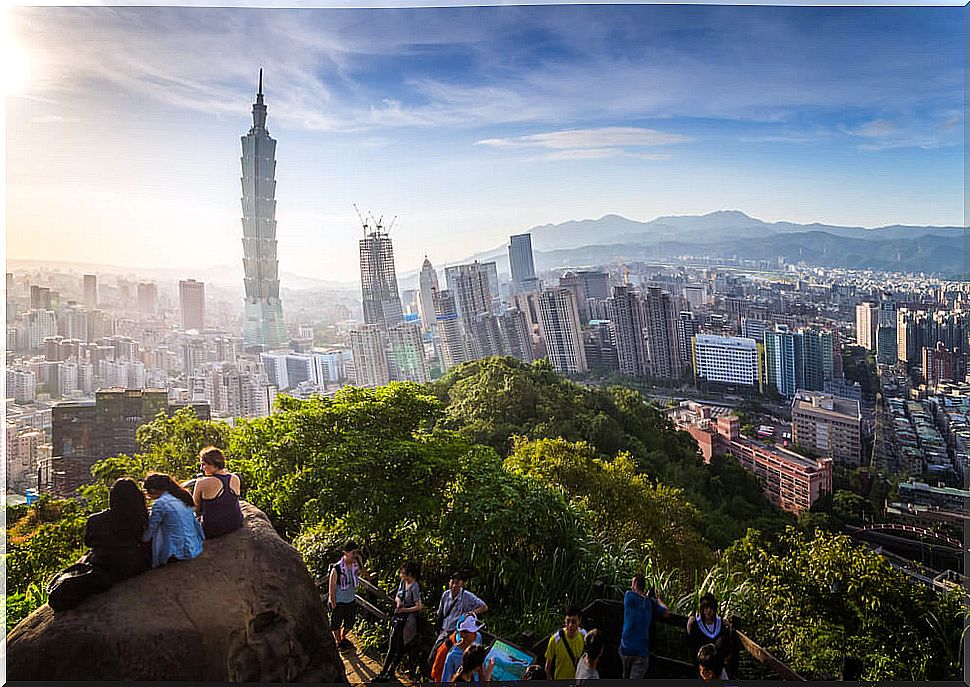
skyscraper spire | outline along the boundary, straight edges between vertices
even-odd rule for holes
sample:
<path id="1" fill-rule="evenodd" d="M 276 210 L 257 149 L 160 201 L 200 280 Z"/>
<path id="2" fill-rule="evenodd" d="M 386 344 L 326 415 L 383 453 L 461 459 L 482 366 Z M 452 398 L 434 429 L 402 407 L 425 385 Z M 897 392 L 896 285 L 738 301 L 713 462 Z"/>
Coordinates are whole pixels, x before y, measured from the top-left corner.
<path id="1" fill-rule="evenodd" d="M 252 109 L 253 123 L 253 130 L 260 129 L 265 129 L 266 118 L 267 114 L 267 109 L 264 103 L 263 93 L 262 68 L 259 69 L 258 89 L 255 102 Z"/>

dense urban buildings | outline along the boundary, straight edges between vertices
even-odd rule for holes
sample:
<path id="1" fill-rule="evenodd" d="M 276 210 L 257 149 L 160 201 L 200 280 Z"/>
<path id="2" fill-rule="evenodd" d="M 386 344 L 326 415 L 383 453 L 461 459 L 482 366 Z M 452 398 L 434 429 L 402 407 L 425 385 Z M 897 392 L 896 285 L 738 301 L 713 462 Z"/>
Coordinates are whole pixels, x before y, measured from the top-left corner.
<path id="1" fill-rule="evenodd" d="M 262 83 L 262 69 L 260 71 L 258 92 L 252 110 L 253 124 L 248 133 L 242 137 L 242 202 L 243 252 L 245 299 L 245 315 L 243 336 L 246 346 L 270 349 L 285 345 L 288 340 L 283 317 L 277 259 L 276 184 L 276 140 L 271 137 L 266 127 L 267 108 L 264 102 Z"/>

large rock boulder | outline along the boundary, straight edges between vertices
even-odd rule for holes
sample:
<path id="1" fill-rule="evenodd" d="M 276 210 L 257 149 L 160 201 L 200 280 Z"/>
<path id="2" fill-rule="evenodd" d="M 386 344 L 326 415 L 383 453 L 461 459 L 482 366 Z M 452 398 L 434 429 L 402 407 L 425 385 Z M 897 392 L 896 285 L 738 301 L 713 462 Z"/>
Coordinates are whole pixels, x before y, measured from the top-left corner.
<path id="1" fill-rule="evenodd" d="M 217 682 L 346 682 L 344 668 L 336 649 L 322 601 L 299 553 L 279 537 L 263 513 L 251 505 L 243 504 L 244 526 L 240 530 L 205 543 L 204 552 L 195 560 L 174 563 L 119 583 L 103 594 L 91 596 L 74 609 L 55 614 L 46 604 L 20 623 L 7 637 L 7 676 L 9 680 L 183 680 Z"/>

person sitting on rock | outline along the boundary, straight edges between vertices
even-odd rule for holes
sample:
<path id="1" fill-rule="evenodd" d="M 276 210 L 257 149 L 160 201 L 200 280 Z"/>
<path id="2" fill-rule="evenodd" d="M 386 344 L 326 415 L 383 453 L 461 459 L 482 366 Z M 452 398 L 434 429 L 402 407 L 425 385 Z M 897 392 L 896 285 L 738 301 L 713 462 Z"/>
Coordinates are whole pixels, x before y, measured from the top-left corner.
<path id="1" fill-rule="evenodd" d="M 150 548 L 142 541 L 149 519 L 144 494 L 133 479 L 123 478 L 115 481 L 109 490 L 109 508 L 89 516 L 86 524 L 84 542 L 92 550 L 87 560 L 91 565 L 107 572 L 113 583 L 148 570 L 150 562 Z"/>
<path id="2" fill-rule="evenodd" d="M 171 562 L 195 558 L 202 552 L 204 535 L 202 528 L 194 514 L 194 503 L 192 495 L 172 479 L 169 475 L 154 473 L 147 476 L 144 481 L 144 487 L 150 498 L 154 499 L 147 528 L 142 540 L 152 542 L 152 567 L 159 567 Z"/>
<path id="3" fill-rule="evenodd" d="M 205 476 L 198 479 L 195 483 L 193 495 L 195 510 L 199 514 L 206 539 L 212 539 L 239 529 L 244 522 L 239 503 L 240 481 L 238 475 L 226 471 L 226 461 L 223 452 L 214 446 L 207 446 L 200 451 L 200 466 Z"/>

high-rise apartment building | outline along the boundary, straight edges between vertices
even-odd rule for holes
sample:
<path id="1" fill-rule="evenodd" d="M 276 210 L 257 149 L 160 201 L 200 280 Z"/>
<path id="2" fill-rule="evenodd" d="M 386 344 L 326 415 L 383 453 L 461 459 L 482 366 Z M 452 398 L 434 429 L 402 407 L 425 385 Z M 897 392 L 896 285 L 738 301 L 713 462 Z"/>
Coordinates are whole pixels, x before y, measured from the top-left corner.
<path id="1" fill-rule="evenodd" d="M 612 296 L 608 301 L 608 311 L 615 328 L 617 355 L 620 374 L 634 377 L 649 375 L 649 367 L 647 353 L 645 312 L 640 293 L 627 286 L 614 286 Z"/>
<path id="2" fill-rule="evenodd" d="M 508 354 L 524 362 L 530 362 L 534 360 L 534 354 L 531 331 L 525 313 L 515 308 L 509 308 L 499 316 L 498 322 L 503 339 L 506 343 Z"/>
<path id="3" fill-rule="evenodd" d="M 545 345 L 550 364 L 558 371 L 564 373 L 583 373 L 588 371 L 580 325 L 580 318 L 574 295 L 567 289 L 545 289 L 537 295 L 540 324 L 540 332 Z"/>
<path id="4" fill-rule="evenodd" d="M 792 401 L 792 424 L 793 440 L 796 445 L 810 449 L 821 455 L 830 457 L 838 463 L 851 467 L 859 466 L 861 461 L 861 432 L 862 420 L 859 402 L 823 393 L 800 390 Z"/>
<path id="5" fill-rule="evenodd" d="M 150 282 L 139 282 L 137 285 L 137 301 L 139 313 L 146 315 L 152 315 L 157 312 L 158 292 L 156 283 Z"/>
<path id="6" fill-rule="evenodd" d="M 365 324 L 378 326 L 385 332 L 403 322 L 403 312 L 396 274 L 391 239 L 381 223 L 377 222 L 373 227 L 365 225 L 365 236 L 359 243 L 363 314 Z"/>
<path id="7" fill-rule="evenodd" d="M 374 387 L 383 386 L 389 383 L 391 379 L 387 352 L 388 346 L 388 335 L 382 327 L 376 324 L 367 324 L 360 328 L 350 331 L 350 339 L 354 365 L 356 386 L 363 387 Z"/>
<path id="8" fill-rule="evenodd" d="M 431 330 L 436 322 L 434 307 L 434 292 L 440 289 L 436 271 L 426 255 L 419 276 L 419 284 L 418 305 L 421 322 L 425 330 Z"/>
<path id="9" fill-rule="evenodd" d="M 267 108 L 264 103 L 262 83 L 262 69 L 260 71 L 258 92 L 252 110 L 253 124 L 248 133 L 241 138 L 242 150 L 242 210 L 245 311 L 243 338 L 246 346 L 267 349 L 282 347 L 288 340 L 282 309 L 277 254 L 277 241 L 275 160 L 276 140 L 270 136 L 266 127 Z"/>
<path id="10" fill-rule="evenodd" d="M 181 325 L 184 330 L 195 330 L 202 331 L 205 327 L 205 284 L 193 279 L 179 280 L 179 290 Z"/>
<path id="11" fill-rule="evenodd" d="M 655 377 L 669 379 L 679 379 L 682 374 L 680 351 L 677 338 L 677 309 L 669 293 L 663 291 L 658 287 L 652 286 L 647 289 L 644 299 L 646 326 L 647 351 L 650 373 Z"/>
<path id="12" fill-rule="evenodd" d="M 400 381 L 408 381 L 422 383 L 430 381 L 431 377 L 428 363 L 425 354 L 420 326 L 415 322 L 408 322 L 392 327 L 388 332 L 388 356 L 389 370 L 391 378 Z"/>
<path id="13" fill-rule="evenodd" d="M 942 381 L 961 382 L 965 381 L 968 369 L 967 360 L 968 355 L 955 348 L 948 350 L 942 342 L 938 342 L 934 348 L 924 347 L 922 351 L 922 370 L 925 383 L 929 386 L 934 386 Z"/>
<path id="14" fill-rule="evenodd" d="M 804 350 L 802 338 L 798 333 L 789 331 L 787 325 L 777 325 L 775 330 L 766 332 L 764 336 L 765 360 L 765 371 L 768 385 L 774 387 L 782 396 L 793 397 L 795 393 L 804 383 Z"/>
<path id="15" fill-rule="evenodd" d="M 690 371 L 697 375 L 694 365 L 693 342 L 694 336 L 698 333 L 697 320 L 693 312 L 685 310 L 678 313 L 677 330 L 678 346 L 682 369 Z"/>
<path id="16" fill-rule="evenodd" d="M 895 301 L 889 300 L 883 300 L 879 306 L 879 324 L 876 336 L 877 340 L 876 351 L 877 362 L 889 365 L 894 365 L 898 362 L 897 339 L 897 307 Z"/>
<path id="17" fill-rule="evenodd" d="M 85 274 L 83 277 L 83 298 L 84 306 L 89 309 L 95 309 L 98 305 L 98 291 L 97 276 L 92 274 Z"/>
<path id="18" fill-rule="evenodd" d="M 535 270 L 531 238 L 531 234 L 510 235 L 509 255 L 510 269 L 513 283 L 517 290 L 526 285 L 534 285 L 537 277 Z"/>
<path id="19" fill-rule="evenodd" d="M 436 324 L 441 345 L 442 361 L 445 370 L 472 359 L 470 351 L 467 346 L 458 314 L 457 305 L 453 294 L 449 289 L 434 292 L 434 304 L 436 316 Z"/>
<path id="20" fill-rule="evenodd" d="M 877 335 L 879 323 L 879 305 L 869 302 L 863 302 L 856 306 L 856 336 L 858 345 L 872 351 L 876 351 L 877 343 Z"/>

